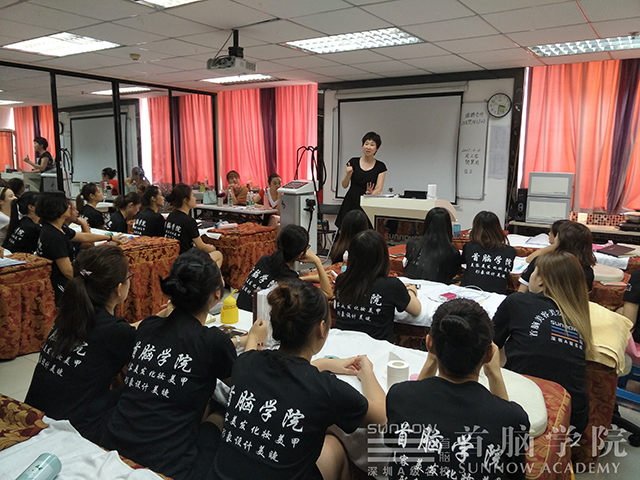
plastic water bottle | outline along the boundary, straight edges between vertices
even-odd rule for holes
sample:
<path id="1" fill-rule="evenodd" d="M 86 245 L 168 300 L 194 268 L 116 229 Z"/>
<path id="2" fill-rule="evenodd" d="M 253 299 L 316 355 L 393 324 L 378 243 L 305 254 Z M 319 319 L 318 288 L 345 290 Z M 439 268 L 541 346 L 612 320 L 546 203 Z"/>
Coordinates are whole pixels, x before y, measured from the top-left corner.
<path id="1" fill-rule="evenodd" d="M 254 205 L 254 193 L 251 191 L 249 191 L 247 195 L 247 207 L 250 209 L 252 209 Z"/>
<path id="2" fill-rule="evenodd" d="M 229 186 L 227 192 L 227 202 L 229 207 L 232 207 L 233 205 L 233 191 L 231 186 Z"/>
<path id="3" fill-rule="evenodd" d="M 16 480 L 52 480 L 61 472 L 61 463 L 58 457 L 52 454 L 47 453 L 43 453 L 23 472 L 18 476 Z"/>

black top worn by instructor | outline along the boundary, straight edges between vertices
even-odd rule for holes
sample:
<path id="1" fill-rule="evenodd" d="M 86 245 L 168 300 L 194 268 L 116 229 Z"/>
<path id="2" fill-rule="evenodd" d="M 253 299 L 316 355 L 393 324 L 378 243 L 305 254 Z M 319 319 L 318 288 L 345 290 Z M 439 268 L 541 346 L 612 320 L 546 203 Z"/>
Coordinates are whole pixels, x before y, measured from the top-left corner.
<path id="1" fill-rule="evenodd" d="M 353 157 L 347 163 L 353 167 L 353 173 L 351 177 L 349 189 L 346 194 L 336 220 L 335 223 L 339 228 L 347 213 L 352 210 L 361 209 L 360 204 L 360 197 L 365 194 L 369 183 L 377 184 L 379 174 L 387 171 L 387 167 L 383 162 L 376 160 L 372 169 L 366 171 L 361 168 L 360 163 L 360 157 Z"/>

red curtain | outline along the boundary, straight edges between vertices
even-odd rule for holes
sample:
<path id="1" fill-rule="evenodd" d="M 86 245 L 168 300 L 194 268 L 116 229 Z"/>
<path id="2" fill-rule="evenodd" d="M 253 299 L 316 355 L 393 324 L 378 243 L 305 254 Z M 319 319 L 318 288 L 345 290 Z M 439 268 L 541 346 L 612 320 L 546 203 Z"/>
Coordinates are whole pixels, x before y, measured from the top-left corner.
<path id="1" fill-rule="evenodd" d="M 40 136 L 48 140 L 49 145 L 48 150 L 55 159 L 56 155 L 55 150 L 55 145 L 53 117 L 53 112 L 52 105 L 44 105 L 36 107 L 38 108 Z"/>
<path id="2" fill-rule="evenodd" d="M 27 170 L 31 170 L 31 166 L 21 160 L 28 155 L 31 161 L 35 163 L 35 153 L 33 145 L 34 134 L 33 111 L 33 107 L 17 107 L 13 109 L 16 138 L 16 152 L 17 166 Z"/>
<path id="3" fill-rule="evenodd" d="M 258 89 L 221 92 L 218 96 L 220 153 L 219 162 L 220 169 L 219 174 L 221 185 L 226 185 L 226 173 L 230 170 L 235 170 L 239 172 L 242 184 L 252 180 L 253 184 L 259 186 L 266 185 L 267 178 L 264 142 L 260 108 L 260 94 Z"/>
<path id="4" fill-rule="evenodd" d="M 297 159 L 297 149 L 302 146 L 317 146 L 317 84 L 281 87 L 276 88 L 277 162 L 278 172 L 282 178 L 283 184 L 294 179 Z M 298 175 L 300 179 L 310 179 L 310 155 L 306 153 L 300 166 Z"/>
<path id="5" fill-rule="evenodd" d="M 180 114 L 181 181 L 189 185 L 204 181 L 206 176 L 213 185 L 215 176 L 213 130 L 213 115 L 211 97 L 207 95 L 189 95 L 179 97 L 180 106 L 179 110 Z"/>
<path id="6" fill-rule="evenodd" d="M 13 142 L 13 131 L 0 131 L 0 168 L 4 169 L 4 165 L 8 165 L 12 168 L 14 163 L 13 153 L 14 155 Z"/>
<path id="7" fill-rule="evenodd" d="M 169 113 L 169 97 L 148 98 L 149 119 L 151 140 L 152 176 L 154 183 L 172 183 L 171 162 L 170 118 Z"/>

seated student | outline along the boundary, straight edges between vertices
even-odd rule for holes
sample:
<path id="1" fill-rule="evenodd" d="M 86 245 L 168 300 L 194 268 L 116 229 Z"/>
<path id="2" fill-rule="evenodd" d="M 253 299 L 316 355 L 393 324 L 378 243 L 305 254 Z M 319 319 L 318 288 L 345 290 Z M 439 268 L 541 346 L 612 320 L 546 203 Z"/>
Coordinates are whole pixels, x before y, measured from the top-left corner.
<path id="1" fill-rule="evenodd" d="M 129 361 L 134 347 L 135 329 L 123 319 L 115 316 L 115 307 L 127 298 L 131 277 L 127 258 L 119 247 L 106 245 L 81 252 L 74 264 L 74 277 L 68 283 L 60 304 L 60 311 L 42 349 L 26 398 L 26 403 L 45 412 L 50 417 L 58 420 L 67 419 L 86 438 L 97 443 L 104 431 L 110 411 L 115 405 L 119 391 L 110 389 L 110 383 Z"/>
<path id="2" fill-rule="evenodd" d="M 248 188 L 240 184 L 240 176 L 238 172 L 234 170 L 232 170 L 227 173 L 227 177 L 228 186 L 231 187 L 231 191 L 234 205 L 246 205 L 246 199 L 248 192 Z M 226 192 L 228 194 L 228 188 Z"/>
<path id="3" fill-rule="evenodd" d="M 263 209 L 277 209 L 279 213 L 268 215 L 268 221 L 265 217 L 267 227 L 268 226 L 280 227 L 280 194 L 278 190 L 282 185 L 282 178 L 276 173 L 271 173 L 268 178 L 268 187 L 262 190 L 255 196 L 254 200 L 256 204 L 263 203 Z"/>
<path id="4" fill-rule="evenodd" d="M 217 379 L 228 382 L 236 356 L 236 347 L 228 335 L 219 329 L 204 326 L 208 312 L 220 299 L 223 283 L 219 269 L 207 254 L 195 248 L 175 259 L 168 278 L 161 281 L 162 291 L 170 298 L 173 309 L 166 317 L 150 316 L 141 322 L 136 332 L 136 340 L 123 391 L 100 444 L 106 448 L 113 449 L 130 459 L 176 480 L 192 479 L 197 480 L 204 479 L 212 463 L 216 445 L 220 443 L 220 431 L 209 421 L 202 422 L 206 407 L 216 387 Z M 267 330 L 265 322 L 260 321 L 243 340 L 249 350 L 266 339 Z"/>
<path id="5" fill-rule="evenodd" d="M 71 240 L 80 242 L 119 241 L 120 234 L 115 236 L 111 233 L 103 235 L 82 232 L 77 234 L 72 230 L 66 234 L 63 225 L 71 213 L 71 208 L 63 192 L 45 192 L 40 194 L 36 206 L 36 215 L 40 218 L 42 226 L 35 254 L 53 261 L 51 276 L 51 281 L 58 305 L 68 281 L 73 278 L 73 272 L 72 261 L 74 252 Z"/>
<path id="6" fill-rule="evenodd" d="M 96 228 L 100 229 L 104 227 L 105 221 L 103 214 L 96 209 L 97 204 L 103 200 L 103 194 L 96 184 L 92 183 L 86 183 L 82 188 L 80 193 L 76 199 L 76 205 L 80 218 L 86 219 L 91 228 Z"/>
<path id="7" fill-rule="evenodd" d="M 494 341 L 501 349 L 504 345 L 507 360 L 504 368 L 520 373 L 546 379 L 562 385 L 571 394 L 571 425 L 575 427 L 575 433 L 581 434 L 587 425 L 589 413 L 589 400 L 585 385 L 586 357 L 593 349 L 588 298 L 583 269 L 575 256 L 565 251 L 556 251 L 538 257 L 536 267 L 530 278 L 529 292 L 510 295 L 503 301 L 493 318 L 495 332 Z"/>
<path id="8" fill-rule="evenodd" d="M 276 242 L 277 249 L 273 254 L 262 256 L 252 269 L 237 297 L 237 308 L 253 312 L 253 294 L 256 289 L 266 289 L 285 279 L 298 278 L 297 272 L 293 270 L 296 261 L 314 264 L 318 272 L 316 279 L 327 296 L 332 296 L 331 283 L 318 256 L 309 249 L 309 234 L 303 227 L 291 224 L 284 227 L 278 236 Z"/>
<path id="9" fill-rule="evenodd" d="M 4 244 L 7 234 L 9 226 L 11 220 L 12 204 L 16 198 L 13 191 L 8 186 L 2 186 L 0 189 L 0 245 Z"/>
<path id="10" fill-rule="evenodd" d="M 158 186 L 151 186 L 146 189 L 141 201 L 142 208 L 137 215 L 133 227 L 134 234 L 144 236 L 164 236 L 165 230 L 165 218 L 159 213 L 159 209 L 163 207 L 165 203 L 164 197 L 160 192 Z"/>
<path id="11" fill-rule="evenodd" d="M 108 184 L 111 186 L 111 194 L 115 196 L 119 195 L 118 186 L 118 180 L 115 178 L 117 173 L 115 169 L 107 167 L 102 170 L 101 175 L 102 179 L 101 184 L 101 189 L 104 191 Z"/>
<path id="12" fill-rule="evenodd" d="M 73 202 L 69 199 L 70 212 L 69 216 L 62 225 L 63 230 L 70 240 L 75 239 L 76 231 L 69 226 L 73 223 L 80 226 L 83 233 L 91 233 L 91 228 L 86 219 L 80 217 L 77 209 Z M 84 249 L 91 248 L 95 246 L 93 242 L 85 242 L 71 241 L 72 247 L 73 245 L 74 254 L 71 261 L 73 262 L 83 248 Z"/>
<path id="13" fill-rule="evenodd" d="M 389 429 L 385 435 L 385 442 L 393 451 L 392 474 L 389 479 L 466 478 L 467 472 L 477 472 L 481 476 L 471 478 L 495 479 L 500 478 L 525 479 L 526 445 L 530 424 L 527 414 L 518 404 L 509 401 L 500 368 L 500 355 L 498 349 L 492 342 L 493 333 L 490 319 L 484 309 L 472 300 L 454 299 L 443 304 L 436 310 L 430 332 L 425 339 L 429 353 L 417 382 L 402 382 L 392 386 L 387 395 L 387 414 L 389 425 L 397 426 L 395 430 Z M 489 380 L 489 391 L 477 381 L 481 368 Z M 512 431 L 510 446 L 514 449 L 503 453 L 505 435 Z M 424 441 L 425 433 L 431 435 L 429 442 Z M 436 475 L 429 473 L 434 468 Z"/>
<path id="14" fill-rule="evenodd" d="M 592 248 L 592 235 L 590 230 L 584 225 L 576 222 L 566 221 L 559 225 L 556 239 L 549 250 L 552 251 L 564 251 L 573 254 L 581 264 L 584 271 L 584 276 L 588 291 L 592 290 L 595 276 L 593 267 L 596 263 Z M 527 268 L 520 277 L 519 293 L 528 291 L 528 287 L 531 276 L 536 266 L 539 257 L 533 259 Z"/>
<path id="15" fill-rule="evenodd" d="M 531 263 L 533 259 L 541 255 L 549 252 L 555 250 L 557 241 L 558 231 L 562 224 L 570 222 L 570 220 L 564 219 L 560 220 L 556 220 L 551 226 L 549 230 L 548 237 L 550 245 L 536 250 L 525 258 L 527 263 Z"/>
<path id="16" fill-rule="evenodd" d="M 12 178 L 8 180 L 9 187 L 14 193 L 17 198 L 20 198 L 25 191 L 25 187 L 24 182 L 21 178 Z"/>
<path id="17" fill-rule="evenodd" d="M 331 251 L 330 256 L 332 264 L 348 261 L 348 248 L 351 241 L 357 234 L 368 229 L 369 229 L 369 222 L 365 213 L 361 210 L 353 210 L 345 215 L 338 237 Z"/>
<path id="18" fill-rule="evenodd" d="M 139 210 L 141 203 L 141 199 L 140 195 L 134 192 L 132 192 L 125 195 L 119 195 L 114 201 L 114 206 L 117 210 L 111 214 L 109 219 L 106 224 L 105 228 L 110 231 L 128 234 L 128 226 L 127 221 L 135 217 Z"/>
<path id="19" fill-rule="evenodd" d="M 195 247 L 209 254 L 219 267 L 222 266 L 223 256 L 214 246 L 204 243 L 200 236 L 196 222 L 189 214 L 190 210 L 196 207 L 196 199 L 192 192 L 191 187 L 183 184 L 178 184 L 173 188 L 171 193 L 167 196 L 167 200 L 174 209 L 173 213 L 170 213 L 165 222 L 165 227 L 164 236 L 168 238 L 177 239 L 180 241 L 180 255 Z"/>
<path id="20" fill-rule="evenodd" d="M 416 316 L 420 314 L 422 306 L 417 297 L 416 285 L 404 285 L 398 278 L 389 277 L 390 265 L 388 248 L 383 236 L 373 230 L 365 230 L 357 235 L 350 243 L 348 267 L 345 272 L 340 274 L 335 281 L 335 306 L 337 317 L 337 328 L 364 332 L 375 339 L 393 342 L 393 326 L 395 310 L 406 311 L 410 314 Z"/>
<path id="21" fill-rule="evenodd" d="M 26 192 L 20 198 L 15 201 L 5 242 L 3 246 L 12 252 L 33 253 L 36 249 L 41 227 L 39 223 L 39 219 L 35 212 L 36 205 L 38 194 L 34 192 Z M 22 218 L 18 219 L 18 213 L 22 214 Z"/>
<path id="22" fill-rule="evenodd" d="M 470 234 L 470 241 L 464 244 L 462 255 L 466 268 L 461 281 L 461 286 L 476 286 L 485 291 L 502 294 L 506 293 L 511 271 L 516 254 L 515 248 L 511 247 L 497 217 L 493 212 L 482 211 L 474 217 Z"/>
<path id="23" fill-rule="evenodd" d="M 449 284 L 460 271 L 461 265 L 460 251 L 452 243 L 452 226 L 450 214 L 446 209 L 439 207 L 430 209 L 425 218 L 423 236 L 410 239 L 406 248 L 406 264 L 404 274 L 408 278 L 425 280 Z"/>
<path id="24" fill-rule="evenodd" d="M 342 359 L 319 359 L 312 362 L 310 358 L 321 350 L 328 336 L 331 322 L 327 298 L 320 290 L 307 282 L 291 280 L 277 287 L 267 297 L 270 306 L 273 337 L 281 343 L 278 350 L 252 351 L 239 355 L 232 372 L 233 389 L 230 396 L 222 434 L 222 441 L 217 453 L 210 478 L 229 480 L 262 479 L 337 479 L 348 473 L 348 463 L 345 451 L 337 439 L 327 434 L 327 428 L 335 424 L 349 434 L 358 427 L 372 424 L 385 425 L 384 392 L 376 380 L 370 360 L 365 356 Z M 356 375 L 361 380 L 364 396 L 333 374 Z"/>
<path id="25" fill-rule="evenodd" d="M 633 338 L 636 343 L 640 343 L 640 317 L 639 313 L 640 297 L 640 270 L 639 270 L 632 273 L 623 296 L 623 302 L 624 302 L 621 313 L 629 319 L 635 326 L 632 333 Z"/>
<path id="26" fill-rule="evenodd" d="M 125 179 L 125 186 L 134 186 L 137 188 L 137 192 L 141 197 L 145 191 L 150 185 L 150 183 L 146 177 L 144 170 L 140 167 L 133 167 L 131 171 L 131 176 Z"/>

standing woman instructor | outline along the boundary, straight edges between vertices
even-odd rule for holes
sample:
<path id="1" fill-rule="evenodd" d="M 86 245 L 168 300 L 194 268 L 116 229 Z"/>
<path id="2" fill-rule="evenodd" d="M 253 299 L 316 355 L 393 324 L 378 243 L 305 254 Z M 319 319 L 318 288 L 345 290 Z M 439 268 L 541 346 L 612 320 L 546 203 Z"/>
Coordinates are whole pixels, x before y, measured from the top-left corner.
<path id="1" fill-rule="evenodd" d="M 385 164 L 375 159 L 374 156 L 381 145 L 381 137 L 374 132 L 367 132 L 362 139 L 362 147 L 364 156 L 351 158 L 347 163 L 345 175 L 342 181 L 342 188 L 349 188 L 341 207 L 335 223 L 338 228 L 340 228 L 342 221 L 347 213 L 352 210 L 361 209 L 360 204 L 360 196 L 366 194 L 372 194 L 376 195 L 382 193 L 387 168 Z"/>

